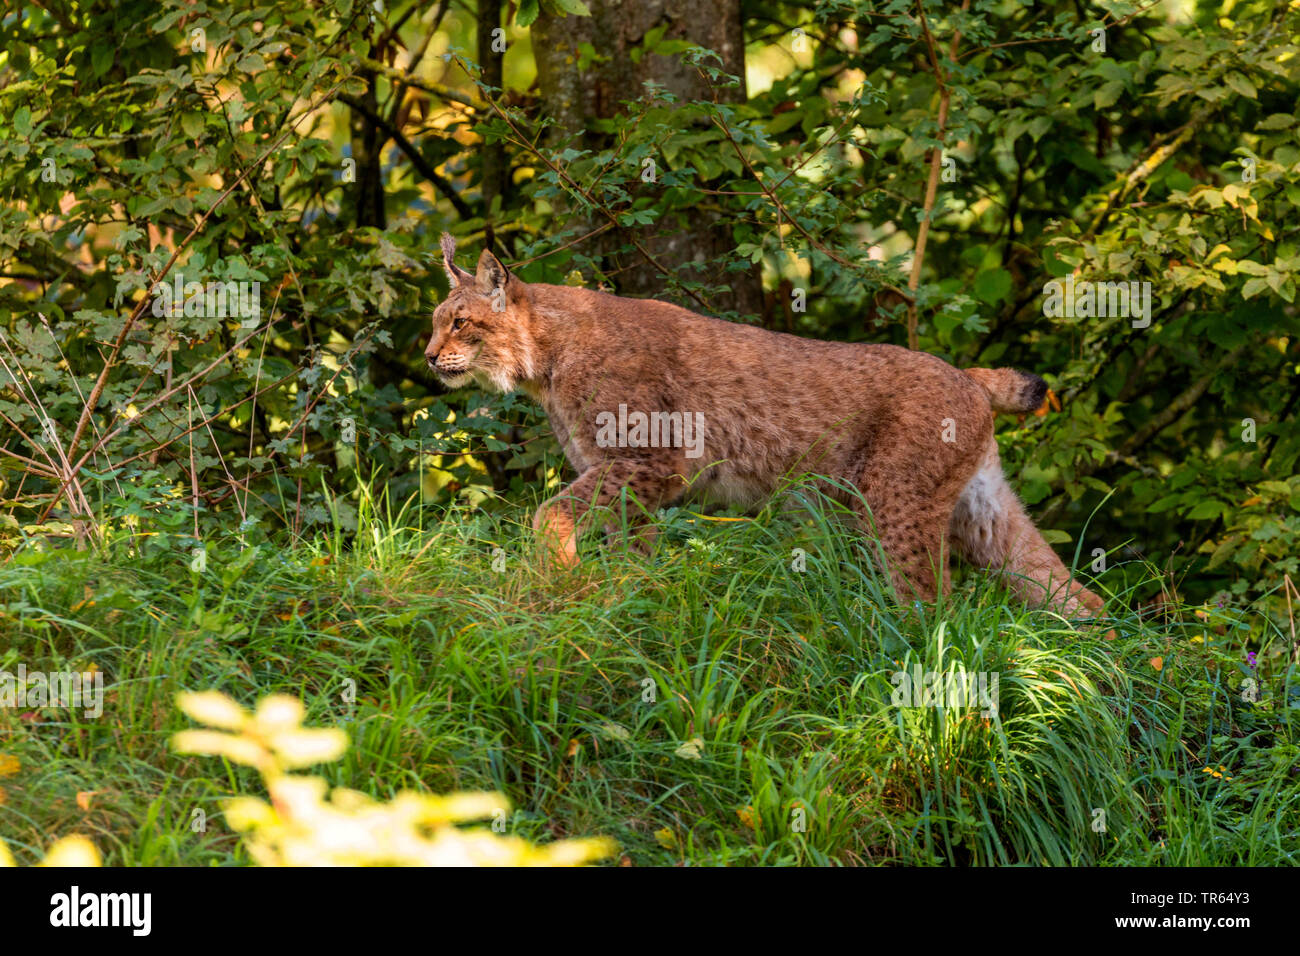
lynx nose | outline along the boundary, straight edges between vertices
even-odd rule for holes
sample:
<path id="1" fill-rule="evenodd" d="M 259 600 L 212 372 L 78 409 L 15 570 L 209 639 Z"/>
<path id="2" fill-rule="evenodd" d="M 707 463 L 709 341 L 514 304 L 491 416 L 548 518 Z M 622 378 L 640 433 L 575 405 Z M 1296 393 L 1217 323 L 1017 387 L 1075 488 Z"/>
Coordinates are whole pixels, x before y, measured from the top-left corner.
<path id="1" fill-rule="evenodd" d="M 426 352 L 426 361 L 431 369 L 436 369 L 436 366 L 438 355 L 437 353 L 430 353 Z"/>

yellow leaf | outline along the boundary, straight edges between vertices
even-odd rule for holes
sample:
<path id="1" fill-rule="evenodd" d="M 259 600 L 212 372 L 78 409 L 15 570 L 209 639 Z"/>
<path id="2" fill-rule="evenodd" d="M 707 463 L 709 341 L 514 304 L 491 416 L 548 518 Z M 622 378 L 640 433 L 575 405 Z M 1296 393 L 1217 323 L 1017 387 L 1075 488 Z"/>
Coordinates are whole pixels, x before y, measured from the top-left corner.
<path id="1" fill-rule="evenodd" d="M 177 703 L 181 710 L 197 722 L 210 726 L 228 730 L 241 730 L 247 725 L 249 717 L 246 711 L 232 699 L 226 695 L 217 691 L 205 691 L 203 692 L 186 692 L 178 695 Z"/>
<path id="2" fill-rule="evenodd" d="M 410 794 L 419 799 L 420 812 L 418 818 L 421 822 L 432 823 L 461 822 L 484 819 L 510 810 L 510 803 L 502 794 L 494 792 L 464 792 L 445 796 L 434 796 L 423 794 Z"/>
<path id="3" fill-rule="evenodd" d="M 619 724 L 607 721 L 601 724 L 600 729 L 601 735 L 610 740 L 626 741 L 631 739 L 631 734 L 626 728 Z"/>
<path id="4" fill-rule="evenodd" d="M 90 587 L 86 585 L 83 589 L 83 598 L 70 608 L 70 612 L 75 612 L 86 607 L 93 607 L 95 603 L 94 598 L 94 590 Z"/>
<path id="5" fill-rule="evenodd" d="M 258 705 L 253 718 L 259 733 L 269 734 L 299 728 L 304 715 L 304 707 L 298 699 L 288 695 L 276 694 L 263 699 Z"/>
<path id="6" fill-rule="evenodd" d="M 91 808 L 93 798 L 99 791 L 78 791 L 76 795 L 76 802 L 80 809 L 88 812 Z"/>
<path id="7" fill-rule="evenodd" d="M 618 845 L 613 839 L 605 837 L 567 839 L 538 848 L 545 854 L 542 865 L 553 866 L 578 866 L 594 860 L 610 857 L 618 851 Z"/>
<path id="8" fill-rule="evenodd" d="M 11 776 L 17 773 L 21 767 L 20 761 L 16 756 L 0 753 L 0 777 Z"/>
<path id="9" fill-rule="evenodd" d="M 82 836 L 70 836 L 60 840 L 52 846 L 39 866 L 44 867 L 97 867 L 101 865 L 101 859 L 97 850 L 90 840 Z"/>
<path id="10" fill-rule="evenodd" d="M 269 756 L 265 749 L 255 741 L 217 731 L 197 730 L 180 731 L 172 737 L 172 747 L 179 752 L 184 753 L 223 756 L 237 763 L 257 767 L 265 765 Z"/>
<path id="11" fill-rule="evenodd" d="M 278 778 L 267 785 L 274 807 L 285 816 L 290 819 L 312 820 L 321 818 L 320 806 L 328 790 L 326 781 L 318 777 L 302 777 L 286 775 Z"/>
<path id="12" fill-rule="evenodd" d="M 690 511 L 689 514 L 699 519 L 717 522 L 745 522 L 754 520 L 748 517 L 740 517 L 712 516 L 700 514 Z"/>
<path id="13" fill-rule="evenodd" d="M 1161 671 L 1163 668 L 1163 657 L 1154 657 L 1150 659 L 1150 663 L 1156 671 Z"/>
<path id="14" fill-rule="evenodd" d="M 677 840 L 674 832 L 669 828 L 665 827 L 660 829 L 655 832 L 655 837 L 660 846 L 666 849 L 674 849 L 677 845 Z"/>
<path id="15" fill-rule="evenodd" d="M 260 827 L 271 826 L 279 821 L 272 807 L 260 799 L 249 797 L 239 797 L 228 800 L 224 805 L 224 811 L 227 823 L 236 831 L 244 831 Z"/>
<path id="16" fill-rule="evenodd" d="M 693 737 L 677 748 L 675 752 L 676 755 L 685 759 L 698 760 L 702 758 L 702 750 L 704 743 L 703 739 L 699 737 Z"/>
<path id="17" fill-rule="evenodd" d="M 268 743 L 286 767 L 304 767 L 321 762 L 333 761 L 343 754 L 348 744 L 347 734 L 337 728 L 322 729 L 299 729 L 269 736 Z"/>

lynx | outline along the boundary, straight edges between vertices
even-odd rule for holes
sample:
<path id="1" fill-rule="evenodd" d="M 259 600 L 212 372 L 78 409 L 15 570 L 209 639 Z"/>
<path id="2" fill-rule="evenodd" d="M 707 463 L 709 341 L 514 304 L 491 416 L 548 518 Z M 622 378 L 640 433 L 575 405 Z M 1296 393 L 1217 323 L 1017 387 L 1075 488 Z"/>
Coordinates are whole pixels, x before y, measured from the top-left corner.
<path id="1" fill-rule="evenodd" d="M 748 507 L 765 502 L 792 474 L 824 475 L 826 492 L 850 506 L 879 546 L 900 599 L 930 601 L 951 587 L 946 556 L 949 547 L 976 565 L 1003 573 L 1022 600 L 1084 618 L 1102 610 L 1102 599 L 1076 582 L 1033 524 L 1004 478 L 993 431 L 994 412 L 1029 412 L 1041 406 L 1047 387 L 1039 377 L 1007 368 L 958 370 L 935 356 L 890 345 L 818 341 L 707 317 L 665 302 L 622 298 L 594 290 L 522 282 L 485 249 L 473 275 L 455 266 L 455 241 L 444 233 L 441 248 L 452 290 L 434 312 L 432 338 L 424 353 L 430 367 L 449 389 L 474 383 L 505 392 L 519 388 L 542 406 L 578 478 L 537 510 L 533 523 L 546 556 L 564 566 L 575 565 L 581 521 L 590 510 L 619 502 L 627 490 L 640 507 L 629 518 L 636 544 L 649 545 L 654 511 L 689 497 Z"/>

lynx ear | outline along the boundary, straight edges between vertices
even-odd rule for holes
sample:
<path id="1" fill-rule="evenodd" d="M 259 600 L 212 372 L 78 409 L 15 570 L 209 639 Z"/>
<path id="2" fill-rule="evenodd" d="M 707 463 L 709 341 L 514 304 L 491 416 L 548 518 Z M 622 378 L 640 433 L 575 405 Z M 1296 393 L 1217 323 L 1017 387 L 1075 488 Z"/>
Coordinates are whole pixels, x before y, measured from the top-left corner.
<path id="1" fill-rule="evenodd" d="M 441 247 L 445 269 L 452 289 L 469 281 L 473 278 L 470 274 L 456 266 L 454 262 L 456 247 L 454 238 L 448 233 L 444 232 L 441 237 Z"/>
<path id="2" fill-rule="evenodd" d="M 511 277 L 509 272 L 491 252 L 485 249 L 482 253 L 478 262 L 476 279 L 479 290 L 485 294 L 491 294 L 494 290 L 504 288 Z"/>

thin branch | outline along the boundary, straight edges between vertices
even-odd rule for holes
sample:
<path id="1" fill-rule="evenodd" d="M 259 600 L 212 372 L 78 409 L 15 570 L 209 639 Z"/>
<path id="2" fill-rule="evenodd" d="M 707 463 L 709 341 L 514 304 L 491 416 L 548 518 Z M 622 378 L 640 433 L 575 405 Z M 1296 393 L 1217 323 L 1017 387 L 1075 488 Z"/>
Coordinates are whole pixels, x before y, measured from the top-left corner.
<path id="1" fill-rule="evenodd" d="M 359 113 L 391 139 L 407 156 L 416 170 L 436 187 L 451 203 L 463 219 L 473 219 L 473 211 L 459 196 L 450 182 L 440 175 L 425 159 L 400 130 L 361 101 L 347 94 L 341 94 L 338 99 Z"/>
<path id="2" fill-rule="evenodd" d="M 331 99 L 352 75 L 341 80 L 321 98 L 306 107 L 299 116 L 254 163 L 250 164 L 212 204 L 174 251 L 159 273 L 151 280 L 142 297 L 123 325 L 85 404 L 67 451 L 66 458 L 71 460 L 75 455 L 83 435 L 107 383 L 108 376 L 113 368 L 131 330 L 150 304 L 152 293 L 214 213 L 254 170 L 261 168 L 263 163 L 292 135 L 298 123 L 323 103 Z M 38 521 L 43 522 L 75 479 L 76 471 L 69 471 Z"/>
<path id="3" fill-rule="evenodd" d="M 908 286 L 911 295 L 907 316 L 908 348 L 915 350 L 919 347 L 917 330 L 918 312 L 916 297 L 919 286 L 932 215 L 936 199 L 942 160 L 942 147 L 932 147 L 929 173 L 923 206 L 923 213 L 917 235 Z M 934 39 L 924 13 L 924 0 L 920 1 L 917 8 L 920 24 L 940 95 L 936 138 L 942 141 L 950 104 L 950 90 L 946 81 L 946 75 L 939 62 Z M 949 57 L 955 64 L 961 34 L 958 28 L 952 38 Z M 961 11 L 964 15 L 969 10 L 970 0 L 963 0 Z"/>

